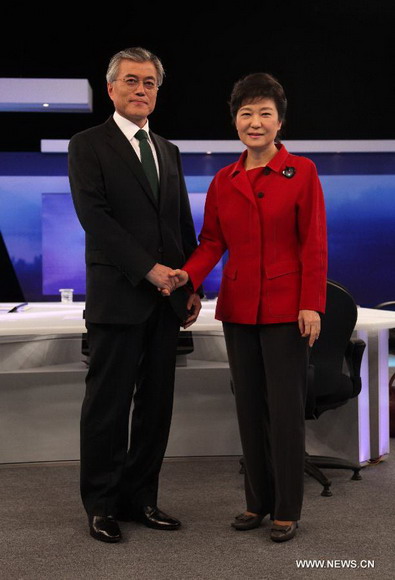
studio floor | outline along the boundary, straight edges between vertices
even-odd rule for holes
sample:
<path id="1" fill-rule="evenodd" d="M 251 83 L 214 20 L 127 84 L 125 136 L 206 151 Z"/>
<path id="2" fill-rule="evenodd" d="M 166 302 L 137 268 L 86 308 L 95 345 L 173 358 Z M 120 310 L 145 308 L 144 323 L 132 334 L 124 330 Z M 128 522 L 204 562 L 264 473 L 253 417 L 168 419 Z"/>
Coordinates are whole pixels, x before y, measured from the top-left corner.
<path id="1" fill-rule="evenodd" d="M 275 544 L 269 539 L 270 523 L 266 519 L 260 528 L 247 532 L 238 532 L 229 527 L 233 517 L 244 509 L 243 478 L 239 473 L 238 457 L 166 459 L 162 471 L 159 505 L 165 511 L 182 520 L 182 528 L 171 533 L 149 529 L 136 523 L 121 524 L 124 540 L 118 544 L 105 544 L 91 539 L 79 495 L 79 462 L 4 465 L 0 467 L 0 543 L 0 580 L 89 580 L 93 579 L 188 580 L 284 579 L 289 578 L 369 578 L 392 579 L 394 575 L 393 525 L 395 514 L 394 488 L 395 474 L 395 460 L 390 455 L 385 461 L 362 468 L 362 481 L 351 481 L 349 471 L 325 470 L 332 481 L 333 497 L 321 497 L 321 485 L 306 475 L 303 515 L 296 538 L 284 544 Z"/>

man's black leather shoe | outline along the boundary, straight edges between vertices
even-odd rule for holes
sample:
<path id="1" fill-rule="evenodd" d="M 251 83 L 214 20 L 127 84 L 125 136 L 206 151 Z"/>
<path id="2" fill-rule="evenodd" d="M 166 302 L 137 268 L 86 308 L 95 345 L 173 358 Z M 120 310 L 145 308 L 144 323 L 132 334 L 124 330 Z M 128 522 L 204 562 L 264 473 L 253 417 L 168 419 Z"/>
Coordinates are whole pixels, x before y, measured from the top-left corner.
<path id="1" fill-rule="evenodd" d="M 89 519 L 90 535 L 94 538 L 101 541 L 111 543 L 115 543 L 120 541 L 122 536 L 120 529 L 117 522 L 113 516 L 91 516 Z"/>
<path id="2" fill-rule="evenodd" d="M 172 517 L 159 510 L 158 506 L 144 506 L 141 510 L 133 515 L 133 520 L 141 523 L 151 528 L 162 530 L 176 530 L 181 526 L 181 522 L 175 518 Z"/>

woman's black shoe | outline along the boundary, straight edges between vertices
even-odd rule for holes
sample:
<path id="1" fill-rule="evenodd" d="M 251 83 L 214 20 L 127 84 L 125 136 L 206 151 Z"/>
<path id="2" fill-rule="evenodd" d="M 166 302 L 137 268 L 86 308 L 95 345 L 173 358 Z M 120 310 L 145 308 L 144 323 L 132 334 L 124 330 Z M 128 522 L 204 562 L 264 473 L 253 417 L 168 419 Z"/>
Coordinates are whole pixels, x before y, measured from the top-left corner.
<path id="1" fill-rule="evenodd" d="M 262 521 L 265 516 L 260 514 L 253 515 L 249 515 L 244 513 L 242 513 L 235 517 L 235 521 L 231 523 L 231 526 L 237 530 L 241 531 L 253 529 L 259 527 Z"/>
<path id="2" fill-rule="evenodd" d="M 298 522 L 293 522 L 289 525 L 283 525 L 273 524 L 271 531 L 271 539 L 275 542 L 282 542 L 287 541 L 291 539 L 295 536 L 297 527 L 298 527 Z"/>

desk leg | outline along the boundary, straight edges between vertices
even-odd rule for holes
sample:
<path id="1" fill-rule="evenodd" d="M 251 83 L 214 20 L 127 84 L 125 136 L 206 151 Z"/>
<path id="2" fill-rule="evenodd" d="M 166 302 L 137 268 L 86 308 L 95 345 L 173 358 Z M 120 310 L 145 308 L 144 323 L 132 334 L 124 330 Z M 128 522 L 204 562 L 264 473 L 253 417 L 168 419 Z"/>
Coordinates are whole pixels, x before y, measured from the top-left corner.
<path id="1" fill-rule="evenodd" d="M 361 391 L 358 397 L 358 420 L 359 442 L 359 458 L 360 464 L 365 464 L 372 458 L 371 449 L 370 420 L 369 375 L 370 361 L 369 356 L 370 348 L 367 330 L 359 330 L 356 333 L 358 339 L 362 339 L 366 344 L 366 348 L 363 357 L 361 367 L 361 376 L 362 386 Z"/>
<path id="2" fill-rule="evenodd" d="M 374 459 L 388 454 L 390 449 L 389 426 L 389 397 L 388 374 L 388 329 L 384 329 L 374 332 L 369 332 L 368 336 L 369 350 L 369 378 L 370 424 L 371 458 Z"/>

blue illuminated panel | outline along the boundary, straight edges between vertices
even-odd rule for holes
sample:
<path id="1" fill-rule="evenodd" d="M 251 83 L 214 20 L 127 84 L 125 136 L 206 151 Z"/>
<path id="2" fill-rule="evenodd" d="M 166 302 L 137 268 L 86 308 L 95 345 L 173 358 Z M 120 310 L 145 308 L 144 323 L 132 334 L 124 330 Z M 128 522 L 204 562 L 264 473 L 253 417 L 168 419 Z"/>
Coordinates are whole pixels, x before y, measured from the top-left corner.
<path id="1" fill-rule="evenodd" d="M 85 298 L 84 233 L 76 217 L 71 199 L 67 174 L 67 157 L 63 154 L 0 153 L 0 228 L 10 256 L 27 300 L 57 300 L 62 287 L 73 287 L 77 299 Z M 387 153 L 358 154 L 307 154 L 317 165 L 325 195 L 328 223 L 329 257 L 329 277 L 343 284 L 352 292 L 359 305 L 372 306 L 395 297 L 395 156 Z M 201 230 L 206 192 L 213 176 L 218 169 L 238 159 L 236 154 L 186 154 L 182 157 L 197 235 Z M 218 292 L 224 260 L 222 259 L 205 281 L 204 288 L 210 297 Z"/>

